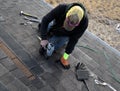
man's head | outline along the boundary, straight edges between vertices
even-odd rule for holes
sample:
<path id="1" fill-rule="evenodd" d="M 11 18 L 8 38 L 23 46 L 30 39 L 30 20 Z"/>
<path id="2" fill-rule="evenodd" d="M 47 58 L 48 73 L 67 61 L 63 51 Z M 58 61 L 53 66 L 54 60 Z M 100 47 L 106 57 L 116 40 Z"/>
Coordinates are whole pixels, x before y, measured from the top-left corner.
<path id="1" fill-rule="evenodd" d="M 69 27 L 74 27 L 78 26 L 84 15 L 84 13 L 83 9 L 79 6 L 72 6 L 74 7 L 70 8 L 66 14 L 66 18 L 65 21 Z"/>

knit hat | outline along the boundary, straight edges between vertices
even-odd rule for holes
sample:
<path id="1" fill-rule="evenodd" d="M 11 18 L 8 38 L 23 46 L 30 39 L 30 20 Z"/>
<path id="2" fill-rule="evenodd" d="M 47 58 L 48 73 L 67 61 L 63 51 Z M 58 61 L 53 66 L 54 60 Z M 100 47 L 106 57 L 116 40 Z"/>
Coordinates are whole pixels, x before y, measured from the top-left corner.
<path id="1" fill-rule="evenodd" d="M 77 22 L 76 21 L 80 22 L 84 15 L 84 13 L 83 9 L 79 6 L 74 6 L 70 8 L 70 11 L 69 9 L 66 15 L 66 18 L 70 16 L 72 16 L 74 17 L 69 20 L 73 21 Z"/>

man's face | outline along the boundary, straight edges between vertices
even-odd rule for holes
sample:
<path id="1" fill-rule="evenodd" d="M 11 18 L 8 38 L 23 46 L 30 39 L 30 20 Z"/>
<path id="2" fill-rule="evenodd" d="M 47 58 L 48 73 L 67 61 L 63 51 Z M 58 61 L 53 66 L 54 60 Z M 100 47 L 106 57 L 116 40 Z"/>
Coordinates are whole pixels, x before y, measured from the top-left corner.
<path id="1" fill-rule="evenodd" d="M 66 16 L 65 22 L 66 22 L 68 26 L 73 27 L 75 27 L 79 25 L 79 23 L 78 16 L 76 15 L 71 15 L 67 17 Z"/>

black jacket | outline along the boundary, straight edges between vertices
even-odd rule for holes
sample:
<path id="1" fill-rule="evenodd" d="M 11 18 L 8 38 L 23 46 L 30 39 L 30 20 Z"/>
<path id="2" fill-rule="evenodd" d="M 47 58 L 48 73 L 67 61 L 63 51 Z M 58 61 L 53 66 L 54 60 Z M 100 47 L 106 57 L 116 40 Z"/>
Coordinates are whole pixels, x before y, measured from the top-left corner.
<path id="1" fill-rule="evenodd" d="M 88 19 L 87 14 L 85 9 L 82 5 L 82 4 L 73 3 L 71 4 L 61 4 L 59 5 L 48 13 L 48 14 L 43 17 L 40 30 L 41 31 L 41 35 L 42 39 L 47 39 L 47 32 L 48 34 L 47 29 L 48 25 L 51 21 L 55 20 L 55 24 L 51 29 L 54 35 L 59 36 L 67 36 L 69 37 L 69 41 L 66 47 L 66 48 L 65 52 L 69 54 L 72 52 L 75 46 L 78 41 L 78 40 L 83 34 L 88 26 Z M 83 8 L 84 12 L 84 14 L 83 18 L 80 23 L 79 26 L 75 27 L 74 30 L 70 31 L 65 30 L 62 26 L 63 26 L 63 22 L 64 22 L 66 16 L 66 12 L 73 6 L 76 5 L 77 5 Z"/>

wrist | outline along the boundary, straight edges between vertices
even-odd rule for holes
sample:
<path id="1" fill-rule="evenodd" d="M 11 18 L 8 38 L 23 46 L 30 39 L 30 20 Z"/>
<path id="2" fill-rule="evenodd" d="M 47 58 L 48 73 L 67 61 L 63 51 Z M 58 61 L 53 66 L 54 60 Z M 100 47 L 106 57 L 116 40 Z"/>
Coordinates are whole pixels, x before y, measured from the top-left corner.
<path id="1" fill-rule="evenodd" d="M 69 54 L 67 54 L 66 51 L 63 55 L 63 57 L 66 61 L 69 57 Z"/>

